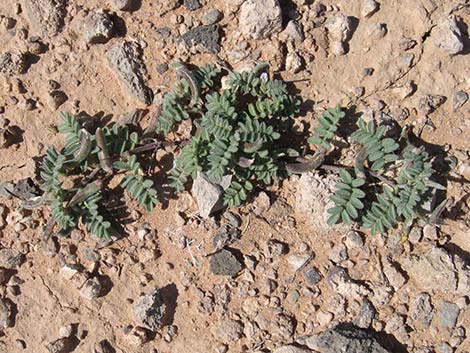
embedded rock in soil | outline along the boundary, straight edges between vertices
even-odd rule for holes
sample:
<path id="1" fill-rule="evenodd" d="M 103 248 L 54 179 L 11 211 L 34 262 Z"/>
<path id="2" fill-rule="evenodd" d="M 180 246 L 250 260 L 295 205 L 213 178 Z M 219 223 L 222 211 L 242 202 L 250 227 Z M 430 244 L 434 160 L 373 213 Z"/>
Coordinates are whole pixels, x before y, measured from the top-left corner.
<path id="1" fill-rule="evenodd" d="M 420 328 L 422 327 L 427 329 L 430 325 L 433 317 L 431 301 L 431 296 L 427 293 L 421 293 L 411 301 L 409 311 L 408 318 L 412 320 L 415 327 Z"/>
<path id="2" fill-rule="evenodd" d="M 273 353 L 309 353 L 312 351 L 306 349 L 297 347 L 293 345 L 287 345 L 278 348 L 273 351 Z"/>
<path id="3" fill-rule="evenodd" d="M 134 316 L 136 321 L 140 324 L 149 329 L 153 331 L 157 331 L 164 325 L 167 320 L 168 310 L 167 306 L 165 302 L 163 294 L 161 290 L 156 287 L 152 292 L 146 295 L 140 297 L 136 304 L 134 306 Z"/>
<path id="4" fill-rule="evenodd" d="M 457 255 L 451 256 L 445 249 L 437 247 L 433 247 L 428 250 L 420 254 L 415 254 L 411 255 L 402 262 L 403 267 L 412 280 L 414 281 L 418 288 L 428 292 L 438 292 L 467 295 L 470 290 L 470 270 L 463 260 Z"/>
<path id="5" fill-rule="evenodd" d="M 219 325 L 213 334 L 216 338 L 224 343 L 229 343 L 235 341 L 239 339 L 243 336 L 243 324 L 239 321 L 234 320 L 230 319 L 224 319 Z"/>
<path id="6" fill-rule="evenodd" d="M 370 292 L 365 286 L 354 282 L 350 277 L 348 273 L 344 268 L 337 266 L 333 266 L 328 272 L 328 282 L 331 288 L 340 294 L 346 297 L 359 297 L 370 294 Z"/>
<path id="7" fill-rule="evenodd" d="M 194 11 L 200 8 L 201 7 L 201 3 L 200 5 L 199 0 L 184 0 L 183 3 L 183 4 L 186 8 L 186 9 L 190 11 Z"/>
<path id="8" fill-rule="evenodd" d="M 66 0 L 23 0 L 25 10 L 34 31 L 35 32 L 43 37 L 48 38 L 57 35 L 62 29 L 64 25 L 64 20 L 66 16 Z"/>
<path id="9" fill-rule="evenodd" d="M 57 90 L 53 90 L 55 91 L 50 92 L 48 98 L 47 97 L 47 102 L 49 106 L 52 110 L 56 110 L 63 104 L 67 101 L 68 97 L 63 91 Z"/>
<path id="10" fill-rule="evenodd" d="M 92 11 L 86 17 L 78 26 L 79 31 L 87 44 L 105 43 L 112 37 L 114 30 L 114 24 L 110 16 L 106 13 L 102 12 L 98 12 Z"/>
<path id="11" fill-rule="evenodd" d="M 349 324 L 341 324 L 316 336 L 307 337 L 299 339 L 299 343 L 304 344 L 310 349 L 317 350 L 323 353 L 336 353 L 340 352 L 355 353 L 362 353 L 366 352 L 371 353 L 392 353 L 392 352 L 384 348 L 370 331 L 364 330 L 353 325 Z"/>
<path id="12" fill-rule="evenodd" d="M 0 73 L 11 76 L 21 74 L 25 72 L 27 68 L 27 58 L 26 54 L 19 52 L 12 52 L 8 51 L 0 56 Z"/>
<path id="13" fill-rule="evenodd" d="M 193 48 L 197 51 L 203 53 L 210 53 L 215 54 L 220 51 L 220 27 L 216 24 L 211 25 L 203 25 L 192 29 L 188 31 L 182 35 L 178 38 L 178 42 L 184 45 L 188 49 Z"/>
<path id="14" fill-rule="evenodd" d="M 454 303 L 449 302 L 445 301 L 441 301 L 439 307 L 439 319 L 440 325 L 447 328 L 452 329 L 455 327 L 460 311 L 459 307 Z"/>
<path id="15" fill-rule="evenodd" d="M 269 37 L 269 36 L 282 30 L 282 14 L 281 7 L 278 0 L 247 0 L 242 5 L 240 10 L 239 27 L 242 33 L 255 39 L 260 39 Z"/>
<path id="16" fill-rule="evenodd" d="M 240 262 L 230 251 L 223 249 L 210 257 L 210 270 L 213 274 L 218 275 L 233 276 L 237 274 L 242 268 L 242 264 Z"/>
<path id="17" fill-rule="evenodd" d="M 25 255 L 22 253 L 12 249 L 6 249 L 6 248 L 0 250 L 0 266 L 5 268 L 10 269 L 16 268 L 22 265 L 25 260 Z"/>
<path id="18" fill-rule="evenodd" d="M 14 305 L 11 300 L 7 298 L 2 298 L 4 299 L 0 299 L 0 329 L 3 329 L 14 326 L 14 318 L 13 313 L 14 309 Z"/>
<path id="19" fill-rule="evenodd" d="M 360 311 L 358 317 L 354 320 L 354 324 L 359 327 L 365 329 L 366 329 L 370 328 L 374 319 L 376 315 L 376 311 L 373 305 L 368 299 L 364 298 L 361 305 Z"/>
<path id="20" fill-rule="evenodd" d="M 304 272 L 304 276 L 306 280 L 309 285 L 315 285 L 322 280 L 322 276 L 318 270 L 314 267 L 313 267 Z"/>
<path id="21" fill-rule="evenodd" d="M 111 5 L 114 10 L 128 11 L 132 9 L 133 4 L 135 0 L 111 0 Z"/>
<path id="22" fill-rule="evenodd" d="M 455 16 L 450 16 L 450 17 L 443 19 L 438 25 L 432 32 L 432 36 L 435 46 L 440 49 L 446 52 L 450 55 L 455 55 L 460 53 L 464 50 L 464 45 L 462 39 L 462 33 L 457 23 Z"/>
<path id="23" fill-rule="evenodd" d="M 325 176 L 321 176 L 314 172 L 303 173 L 298 182 L 296 194 L 295 207 L 296 212 L 307 217 L 310 224 L 314 229 L 328 233 L 333 231 L 346 232 L 351 228 L 347 225 L 341 224 L 333 226 L 328 226 L 327 221 L 329 216 L 328 209 L 334 206 L 334 202 L 328 198 L 336 191 L 336 184 L 340 178 L 332 174 Z"/>
<path id="24" fill-rule="evenodd" d="M 152 100 L 151 98 L 152 94 L 148 87 L 146 85 L 146 71 L 144 65 L 140 59 L 140 49 L 135 43 L 127 42 L 123 42 L 115 44 L 115 45 L 106 53 L 109 65 L 121 82 L 121 83 L 130 95 L 141 103 L 147 105 L 151 104 Z"/>
<path id="25" fill-rule="evenodd" d="M 209 181 L 204 174 L 200 173 L 194 181 L 192 187 L 191 192 L 196 201 L 198 205 L 200 217 L 207 218 L 212 214 L 217 211 L 223 208 L 222 196 L 225 188 L 230 184 L 231 176 L 224 176 L 220 184 L 215 184 Z"/>

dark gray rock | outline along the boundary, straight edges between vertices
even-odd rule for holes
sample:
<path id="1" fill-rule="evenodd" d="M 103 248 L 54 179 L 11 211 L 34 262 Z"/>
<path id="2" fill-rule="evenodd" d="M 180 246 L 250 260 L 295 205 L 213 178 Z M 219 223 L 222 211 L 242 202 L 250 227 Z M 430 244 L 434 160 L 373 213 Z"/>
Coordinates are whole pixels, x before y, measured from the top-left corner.
<path id="1" fill-rule="evenodd" d="M 210 270 L 213 274 L 218 275 L 233 276 L 237 274 L 242 268 L 242 264 L 240 262 L 230 251 L 223 249 L 210 257 Z"/>
<path id="2" fill-rule="evenodd" d="M 458 308 L 457 304 L 445 301 L 441 301 L 440 303 L 439 310 L 439 317 L 441 326 L 452 329 L 455 327 L 460 311 L 459 306 Z"/>
<path id="3" fill-rule="evenodd" d="M 4 299 L 0 299 L 0 329 L 3 329 L 14 326 L 14 314 L 13 316 L 14 309 L 14 305 L 13 303 L 10 299 L 6 298 L 2 298 Z"/>
<path id="4" fill-rule="evenodd" d="M 354 324 L 359 327 L 362 328 L 366 329 L 370 328 L 374 319 L 376 315 L 376 311 L 373 305 L 369 300 L 365 298 L 362 302 L 360 311 L 358 317 L 355 319 Z"/>
<path id="5" fill-rule="evenodd" d="M 35 32 L 43 37 L 48 38 L 52 37 L 58 34 L 62 29 L 64 27 L 66 14 L 66 0 L 24 0 L 25 9 L 34 33 Z"/>
<path id="6" fill-rule="evenodd" d="M 203 25 L 192 29 L 182 35 L 178 39 L 178 43 L 185 45 L 188 49 L 194 47 L 196 48 L 196 50 L 203 53 L 206 52 L 214 54 L 218 53 L 220 50 L 220 41 L 221 37 L 219 27 L 216 23 L 212 25 Z"/>
<path id="7" fill-rule="evenodd" d="M 183 4 L 187 10 L 192 11 L 194 11 L 200 8 L 201 8 L 201 3 L 200 5 L 199 0 L 184 0 Z"/>
<path id="8" fill-rule="evenodd" d="M 125 88 L 129 95 L 146 105 L 152 104 L 152 94 L 147 86 L 146 71 L 143 63 L 140 59 L 141 54 L 140 49 L 135 43 L 127 42 L 122 42 L 114 45 L 107 53 L 107 57 L 110 67 L 115 73 Z"/>
<path id="9" fill-rule="evenodd" d="M 306 337 L 297 341 L 302 344 L 306 345 L 308 348 L 319 351 L 323 353 L 337 353 L 341 352 L 354 353 L 393 353 L 386 349 L 379 343 L 374 335 L 369 331 L 357 327 L 351 324 L 341 324 L 316 336 Z"/>
<path id="10" fill-rule="evenodd" d="M 10 269 L 16 268 L 20 266 L 24 263 L 25 259 L 25 255 L 22 253 L 12 249 L 8 249 L 6 248 L 0 250 L 0 266 Z"/>
<path id="11" fill-rule="evenodd" d="M 134 306 L 134 316 L 136 321 L 140 324 L 149 329 L 153 331 L 157 331 L 164 325 L 167 320 L 168 312 L 168 307 L 165 302 L 163 294 L 160 289 L 156 288 L 151 292 L 147 295 L 141 296 L 137 302 Z"/>
<path id="12" fill-rule="evenodd" d="M 315 285 L 322 280 L 322 276 L 318 270 L 317 268 L 313 267 L 305 271 L 304 276 L 306 280 L 309 285 Z"/>

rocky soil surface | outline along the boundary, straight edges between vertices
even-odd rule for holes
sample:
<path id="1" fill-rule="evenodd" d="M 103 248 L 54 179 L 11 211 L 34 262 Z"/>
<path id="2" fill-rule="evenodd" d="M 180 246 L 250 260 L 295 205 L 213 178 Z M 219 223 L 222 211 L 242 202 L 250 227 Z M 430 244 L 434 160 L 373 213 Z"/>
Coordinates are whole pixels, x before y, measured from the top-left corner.
<path id="1" fill-rule="evenodd" d="M 470 353 L 470 241 L 469 192 L 470 168 L 469 39 L 470 9 L 469 0 L 321 0 L 234 0 L 230 1 L 186 0 L 12 0 L 0 2 L 0 307 L 0 352 L 101 352 L 186 352 L 197 353 L 254 352 L 258 353 L 361 352 Z M 297 175 L 258 194 L 251 204 L 209 217 L 213 205 L 202 183 L 195 183 L 193 191 L 164 203 L 150 214 L 132 210 L 122 238 L 114 241 L 98 240 L 77 229 L 69 238 L 52 237 L 44 241 L 40 235 L 50 216 L 46 209 L 23 210 L 5 189 L 13 185 L 28 193 L 24 179 L 34 175 L 36 161 L 50 144 L 61 140 L 51 127 L 57 124 L 59 111 L 68 111 L 94 120 L 115 121 L 139 108 L 147 120 L 158 107 L 160 93 L 169 90 L 176 78 L 167 65 L 177 59 L 199 65 L 222 60 L 239 69 L 257 62 L 269 62 L 271 70 L 292 83 L 304 101 L 298 130 L 300 135 L 312 130 L 315 118 L 326 108 L 339 104 L 382 122 L 391 121 L 412 126 L 436 157 L 449 156 L 456 162 L 446 186 L 453 201 L 447 205 L 442 225 L 416 225 L 407 238 L 398 230 L 382 236 L 372 236 L 354 229 L 326 227 L 324 213 L 332 183 L 331 177 L 314 174 Z M 167 161 L 172 151 L 161 149 L 156 158 Z"/>

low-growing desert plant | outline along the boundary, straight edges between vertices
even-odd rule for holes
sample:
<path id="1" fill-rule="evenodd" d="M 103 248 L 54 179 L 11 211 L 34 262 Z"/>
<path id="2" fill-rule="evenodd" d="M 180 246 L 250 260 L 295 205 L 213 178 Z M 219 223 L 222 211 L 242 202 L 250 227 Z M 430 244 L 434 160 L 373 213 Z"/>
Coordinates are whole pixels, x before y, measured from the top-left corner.
<path id="1" fill-rule="evenodd" d="M 354 221 L 371 230 L 371 234 L 381 233 L 401 223 L 406 233 L 416 219 L 432 212 L 424 206 L 430 203 L 438 190 L 445 190 L 445 187 L 432 180 L 435 173 L 428 153 L 421 147 L 413 146 L 409 141 L 406 130 L 402 131 L 401 137 L 385 137 L 387 127 L 383 125 L 377 126 L 373 120 L 367 123 L 359 117 L 357 124 L 357 130 L 350 135 L 351 142 L 359 147 L 354 165 L 338 168 L 341 180 L 336 184 L 336 193 L 330 197 L 336 205 L 328 210 L 330 215 L 328 221 L 331 225 L 340 222 L 350 224 Z M 331 142 L 337 134 L 338 127 L 345 115 L 338 107 L 327 111 L 318 120 L 314 135 L 308 141 L 316 146 L 324 153 L 332 148 Z"/>
<path id="2" fill-rule="evenodd" d="M 222 88 L 222 69 L 210 66 L 191 71 L 181 63 L 173 64 L 181 78 L 175 89 L 164 96 L 161 115 L 158 122 L 157 131 L 166 135 L 175 129 L 182 120 L 190 119 L 193 125 L 192 137 L 176 159 L 171 174 L 171 185 L 178 191 L 183 190 L 190 178 L 196 178 L 198 173 L 204 173 L 212 183 L 220 183 L 224 175 L 232 179 L 224 195 L 224 204 L 228 206 L 240 205 L 258 183 L 269 185 L 275 179 L 287 173 L 285 166 L 289 158 L 298 156 L 298 152 L 280 143 L 281 134 L 286 130 L 286 121 L 296 113 L 300 102 L 287 91 L 286 84 L 279 80 L 269 79 L 265 71 L 268 65 L 260 64 L 250 72 L 228 72 L 226 87 Z"/>
<path id="3" fill-rule="evenodd" d="M 106 210 L 107 206 L 103 199 L 103 192 L 109 193 L 109 182 L 113 178 L 125 174 L 119 185 L 126 190 L 130 197 L 147 210 L 152 210 L 157 203 L 157 192 L 153 185 L 153 181 L 142 176 L 140 165 L 136 154 L 142 141 L 137 132 L 131 132 L 129 126 L 116 124 L 102 128 L 98 127 L 94 133 L 82 128 L 76 116 L 69 114 L 61 114 L 61 123 L 58 127 L 59 132 L 65 134 L 65 146 L 59 150 L 53 145 L 47 151 L 42 161 L 39 174 L 42 181 L 40 187 L 44 193 L 41 198 L 51 206 L 52 219 L 61 227 L 61 234 L 65 234 L 77 226 L 80 220 L 85 224 L 89 232 L 99 237 L 109 237 L 112 226 L 112 220 L 106 217 Z"/>

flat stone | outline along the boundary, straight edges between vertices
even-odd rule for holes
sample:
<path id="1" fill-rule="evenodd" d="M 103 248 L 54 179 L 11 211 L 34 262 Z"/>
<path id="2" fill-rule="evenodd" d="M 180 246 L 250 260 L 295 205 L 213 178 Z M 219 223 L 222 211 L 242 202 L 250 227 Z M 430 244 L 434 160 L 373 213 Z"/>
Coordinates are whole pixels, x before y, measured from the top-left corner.
<path id="1" fill-rule="evenodd" d="M 219 25 L 215 24 L 210 25 L 203 25 L 192 29 L 182 35 L 178 38 L 177 42 L 187 47 L 188 49 L 193 48 L 197 51 L 203 53 L 210 53 L 215 54 L 220 51 L 220 40 L 221 38 Z"/>
<path id="2" fill-rule="evenodd" d="M 334 266 L 329 269 L 327 277 L 330 287 L 338 293 L 346 297 L 361 297 L 370 293 L 370 292 L 364 285 L 354 282 L 350 277 L 346 269 L 338 266 Z"/>
<path id="3" fill-rule="evenodd" d="M 384 348 L 370 331 L 359 328 L 349 323 L 341 324 L 318 335 L 305 337 L 297 340 L 300 344 L 303 344 L 312 350 L 324 353 L 337 353 L 341 352 L 354 353 L 362 353 L 366 352 L 371 353 L 392 353 L 392 352 Z"/>
<path id="4" fill-rule="evenodd" d="M 152 93 L 147 86 L 146 71 L 143 63 L 140 58 L 140 48 L 135 43 L 127 42 L 120 42 L 110 48 L 106 55 L 108 60 L 109 65 L 118 78 L 128 94 L 141 103 L 147 105 L 151 104 L 152 100 Z"/>
<path id="5" fill-rule="evenodd" d="M 210 272 L 216 275 L 233 276 L 237 274 L 242 268 L 242 264 L 240 262 L 230 251 L 224 249 L 210 256 Z"/>
<path id="6" fill-rule="evenodd" d="M 419 288 L 427 292 L 439 291 L 444 293 L 449 292 L 451 293 L 456 291 L 457 287 L 457 274 L 454 262 L 446 250 L 440 248 L 434 247 L 421 254 L 412 255 L 405 259 L 402 264 L 404 269 Z"/>
<path id="7" fill-rule="evenodd" d="M 455 328 L 460 311 L 459 307 L 454 303 L 449 302 L 445 301 L 441 301 L 439 307 L 439 318 L 441 326 L 451 329 Z"/>
<path id="8" fill-rule="evenodd" d="M 239 28 L 242 33 L 254 39 L 266 38 L 282 30 L 282 12 L 280 4 L 278 0 L 247 0 L 241 6 L 239 18 Z"/>
<path id="9" fill-rule="evenodd" d="M 311 351 L 306 349 L 297 347 L 293 345 L 288 345 L 277 348 L 272 352 L 274 353 L 310 353 Z"/>
<path id="10" fill-rule="evenodd" d="M 243 324 L 239 321 L 230 319 L 226 319 L 221 321 L 214 333 L 216 338 L 224 343 L 228 343 L 233 342 L 238 340 L 242 337 L 243 333 Z"/>
<path id="11" fill-rule="evenodd" d="M 295 272 L 297 271 L 307 263 L 308 260 L 312 258 L 312 254 L 310 253 L 307 253 L 303 254 L 297 254 L 289 255 L 287 258 L 288 263 L 291 265 L 291 269 Z"/>
<path id="12" fill-rule="evenodd" d="M 134 306 L 134 316 L 136 321 L 141 325 L 153 331 L 156 331 L 163 327 L 168 319 L 168 308 L 165 302 L 163 294 L 160 289 L 156 288 L 148 294 L 140 297 L 136 304 Z"/>
<path id="13" fill-rule="evenodd" d="M 311 268 L 305 271 L 304 276 L 306 280 L 309 285 L 315 285 L 321 281 L 322 277 L 322 276 L 318 270 L 314 267 Z"/>
<path id="14" fill-rule="evenodd" d="M 202 19 L 204 25 L 211 25 L 216 23 L 220 21 L 223 17 L 223 13 L 220 11 L 216 9 L 209 9 L 204 15 Z"/>
<path id="15" fill-rule="evenodd" d="M 49 38 L 57 35 L 62 29 L 64 27 L 66 14 L 66 0 L 23 0 L 25 11 L 28 17 L 34 32 L 45 38 Z"/>

